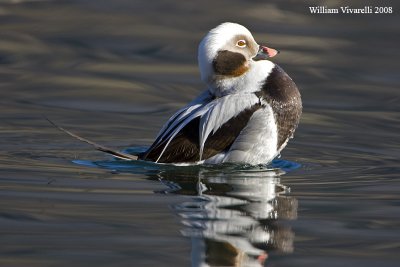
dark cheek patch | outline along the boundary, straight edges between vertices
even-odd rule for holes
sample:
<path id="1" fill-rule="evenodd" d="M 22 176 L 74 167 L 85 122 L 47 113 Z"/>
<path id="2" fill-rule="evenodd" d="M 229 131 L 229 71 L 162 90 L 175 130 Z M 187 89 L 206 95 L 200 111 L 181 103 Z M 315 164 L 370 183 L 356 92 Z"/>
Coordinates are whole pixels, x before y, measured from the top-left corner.
<path id="1" fill-rule="evenodd" d="M 225 50 L 221 51 L 219 51 L 217 57 L 214 59 L 213 64 L 214 71 L 216 75 L 232 76 L 236 77 L 241 75 L 247 71 L 248 70 L 248 66 L 246 66 L 246 59 L 242 54 Z"/>

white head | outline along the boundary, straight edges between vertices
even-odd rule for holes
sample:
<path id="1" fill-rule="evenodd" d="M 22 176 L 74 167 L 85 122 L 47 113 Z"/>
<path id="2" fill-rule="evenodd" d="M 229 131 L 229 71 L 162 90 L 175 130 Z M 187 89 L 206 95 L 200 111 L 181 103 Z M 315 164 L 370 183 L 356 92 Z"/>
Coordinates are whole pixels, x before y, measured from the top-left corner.
<path id="1" fill-rule="evenodd" d="M 253 63 L 259 60 L 263 60 L 276 55 L 278 51 L 273 49 L 258 45 L 249 30 L 240 24 L 226 22 L 209 31 L 209 32 L 202 40 L 199 45 L 198 54 L 198 61 L 202 80 L 210 86 L 215 86 L 215 81 L 223 79 L 231 79 L 234 77 L 239 77 L 247 73 L 252 67 Z"/>

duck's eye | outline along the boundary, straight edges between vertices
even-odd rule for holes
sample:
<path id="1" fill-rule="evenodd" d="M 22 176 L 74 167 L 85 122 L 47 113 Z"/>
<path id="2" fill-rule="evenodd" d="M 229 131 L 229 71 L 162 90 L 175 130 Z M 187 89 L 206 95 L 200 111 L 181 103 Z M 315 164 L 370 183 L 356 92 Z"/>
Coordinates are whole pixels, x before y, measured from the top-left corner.
<path id="1" fill-rule="evenodd" d="M 239 40 L 236 44 L 238 47 L 242 48 L 246 47 L 246 41 L 244 40 Z"/>

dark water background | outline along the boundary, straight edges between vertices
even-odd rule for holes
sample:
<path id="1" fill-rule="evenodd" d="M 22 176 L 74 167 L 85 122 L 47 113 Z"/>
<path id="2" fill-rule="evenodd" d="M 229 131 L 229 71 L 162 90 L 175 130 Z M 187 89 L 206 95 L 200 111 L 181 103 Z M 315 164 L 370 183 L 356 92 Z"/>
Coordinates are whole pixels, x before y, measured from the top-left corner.
<path id="1" fill-rule="evenodd" d="M 400 163 L 400 97 L 399 52 L 400 8 L 395 1 L 380 1 L 378 5 L 394 7 L 394 15 L 310 15 L 308 9 L 310 3 L 338 7 L 343 1 L 311 1 L 307 4 L 296 1 L 146 1 L 137 0 L 97 1 L 22 1 L 2 0 L 0 8 L 0 266 L 311 266 L 400 266 Z M 162 167 L 151 164 L 133 164 L 118 162 L 57 131 L 41 115 L 46 115 L 58 123 L 96 142 L 121 149 L 149 145 L 165 120 L 204 88 L 200 81 L 196 62 L 197 44 L 209 29 L 224 21 L 238 22 L 248 27 L 258 41 L 283 51 L 274 61 L 289 73 L 301 89 L 305 110 L 300 127 L 275 166 L 288 170 L 285 174 L 267 169 L 238 166 L 206 167 Z M 377 4 L 369 1 L 350 1 L 353 8 Z"/>

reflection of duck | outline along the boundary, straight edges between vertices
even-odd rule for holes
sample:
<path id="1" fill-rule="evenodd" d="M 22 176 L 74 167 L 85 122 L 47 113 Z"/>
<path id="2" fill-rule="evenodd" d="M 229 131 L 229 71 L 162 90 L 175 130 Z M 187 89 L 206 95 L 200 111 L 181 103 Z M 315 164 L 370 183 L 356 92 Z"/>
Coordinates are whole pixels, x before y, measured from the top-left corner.
<path id="1" fill-rule="evenodd" d="M 139 173 L 147 176 L 149 180 L 160 180 L 167 188 L 156 193 L 170 194 L 172 193 L 186 196 L 188 200 L 172 207 L 179 216 L 184 226 L 182 234 L 192 239 L 192 267 L 225 266 L 260 267 L 268 257 L 268 253 L 274 250 L 285 253 L 289 253 L 293 251 L 294 234 L 289 226 L 282 224 L 282 220 L 292 220 L 297 218 L 297 200 L 287 194 L 289 190 L 280 183 L 281 170 L 289 171 L 299 168 L 299 164 L 282 160 L 275 160 L 272 165 L 281 169 L 267 169 L 263 166 L 257 166 L 224 164 L 219 166 L 211 165 L 203 165 L 180 167 L 169 165 L 162 165 L 150 162 L 140 161 L 129 162 L 117 160 L 98 162 L 74 161 L 80 164 L 105 168 L 123 172 Z M 143 152 L 143 148 L 131 148 L 127 153 Z"/>
<path id="2" fill-rule="evenodd" d="M 261 266 L 268 256 L 267 251 L 274 250 L 287 253 L 292 252 L 294 235 L 290 228 L 279 223 L 279 219 L 295 219 L 297 215 L 297 200 L 293 197 L 281 195 L 287 192 L 287 188 L 280 183 L 280 178 L 275 170 L 264 171 L 260 170 L 256 171 L 247 170 L 243 171 L 231 170 L 223 173 L 210 171 L 203 169 L 197 169 L 198 181 L 192 181 L 195 174 L 193 171 L 180 173 L 175 171 L 166 171 L 159 174 L 159 178 L 172 189 L 164 192 L 193 196 L 187 201 L 174 206 L 174 210 L 181 216 L 182 222 L 185 227 L 182 231 L 183 235 L 190 237 L 192 241 L 192 266 L 200 267 L 213 266 Z"/>

